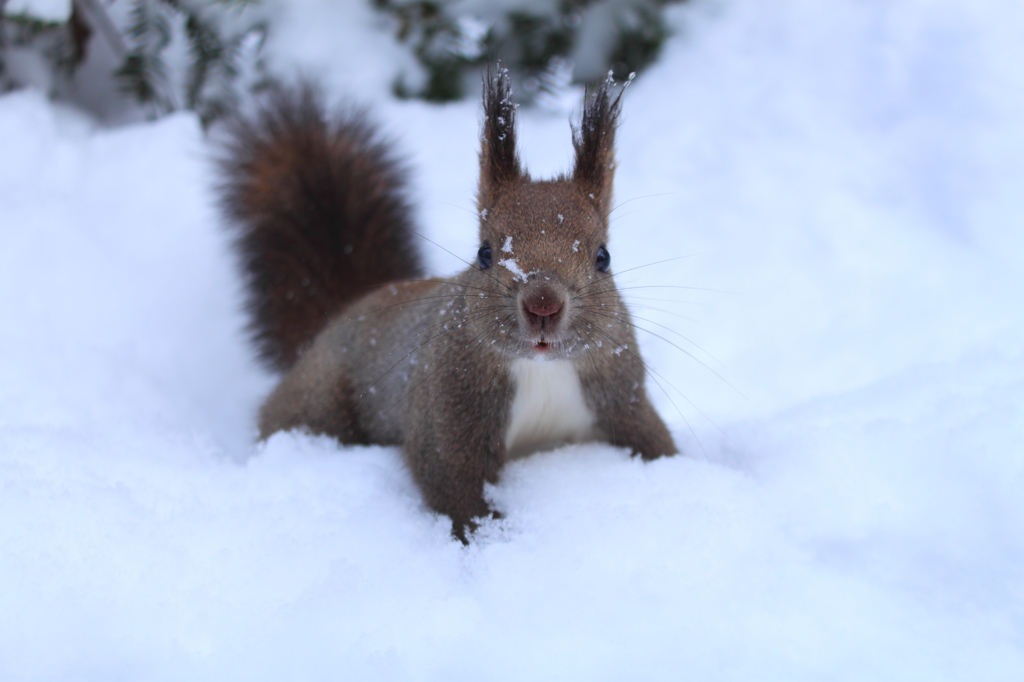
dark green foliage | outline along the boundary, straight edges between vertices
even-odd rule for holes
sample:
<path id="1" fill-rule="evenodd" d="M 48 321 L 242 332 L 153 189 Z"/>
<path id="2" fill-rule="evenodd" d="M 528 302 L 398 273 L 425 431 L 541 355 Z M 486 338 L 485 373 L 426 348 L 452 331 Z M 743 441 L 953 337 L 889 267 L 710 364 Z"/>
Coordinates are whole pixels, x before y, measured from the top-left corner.
<path id="1" fill-rule="evenodd" d="M 237 104 L 240 96 L 236 83 L 240 74 L 244 43 L 254 38 L 261 42 L 266 27 L 257 21 L 242 31 L 226 36 L 220 20 L 225 12 L 243 10 L 252 0 L 223 0 L 216 2 L 189 0 L 133 0 L 132 21 L 127 32 L 132 42 L 132 48 L 117 76 L 126 92 L 131 93 L 140 103 L 151 106 L 155 115 L 180 107 L 196 111 L 205 126 L 229 113 Z M 167 80 L 163 54 L 170 42 L 172 21 L 183 30 L 187 41 L 190 60 L 182 91 L 177 93 Z M 258 60 L 254 67 L 261 71 L 263 66 Z"/>
<path id="2" fill-rule="evenodd" d="M 83 14 L 78 4 L 72 4 L 72 12 L 68 24 L 71 47 L 68 63 L 64 67 L 72 71 L 85 60 L 88 44 L 92 36 L 93 31 Z"/>
<path id="3" fill-rule="evenodd" d="M 85 55 L 85 44 L 88 39 L 88 31 L 77 12 L 73 12 L 71 17 L 67 23 L 43 20 L 24 13 L 5 16 L 2 10 L 4 2 L 0 2 L 0 92 L 16 87 L 18 83 L 14 82 L 6 72 L 4 57 L 5 47 L 33 48 L 39 51 L 52 66 L 55 73 L 70 76 L 83 60 Z"/>
<path id="4" fill-rule="evenodd" d="M 519 49 L 518 65 L 530 73 L 537 73 L 547 68 L 552 58 L 567 56 L 575 40 L 575 33 L 566 23 L 561 15 L 551 16 L 530 14 L 525 12 L 515 11 L 507 15 L 511 31 L 508 42 L 515 44 Z"/>
<path id="5" fill-rule="evenodd" d="M 411 90 L 400 76 L 393 89 L 398 96 L 440 101 L 461 98 L 467 91 L 467 83 L 475 93 L 480 69 L 483 65 L 500 59 L 524 87 L 520 99 L 541 98 L 553 83 L 568 79 L 573 82 L 601 81 L 610 70 L 620 80 L 643 69 L 656 59 L 669 32 L 663 13 L 665 5 L 684 0 L 552 0 L 547 9 L 535 2 L 504 0 L 472 6 L 479 15 L 455 14 L 451 3 L 431 0 L 372 0 L 374 7 L 395 19 L 395 35 L 399 41 L 409 46 L 426 72 L 426 84 L 418 91 Z M 582 78 L 573 76 L 573 60 L 588 21 L 606 21 L 613 19 L 609 28 L 589 33 L 605 36 L 606 43 L 585 52 L 603 54 L 601 63 L 577 64 L 586 75 Z"/>
<path id="6" fill-rule="evenodd" d="M 195 108 L 199 103 L 202 88 L 212 67 L 224 60 L 225 45 L 213 29 L 193 15 L 188 15 L 185 25 L 186 31 L 189 37 L 190 51 L 192 57 L 186 90 L 186 107 Z M 229 73 L 234 74 L 238 72 L 228 65 Z"/>
<path id="7" fill-rule="evenodd" d="M 0 18 L 6 25 L 12 29 L 12 36 L 9 40 L 10 44 L 22 46 L 27 45 L 35 38 L 47 32 L 61 27 L 63 23 L 40 19 L 24 13 L 18 13 Z"/>
<path id="8" fill-rule="evenodd" d="M 429 79 L 421 96 L 428 101 L 442 102 L 460 99 L 464 94 L 464 88 L 462 82 L 462 70 L 456 62 L 439 60 L 431 64 Z"/>
<path id="9" fill-rule="evenodd" d="M 111 22 L 103 3 L 98 0 L 75 0 L 72 13 L 67 22 L 50 22 L 24 15 L 4 17 L 0 10 L 0 90 L 20 85 L 4 75 L 3 60 L 6 46 L 27 47 L 40 53 L 51 65 L 55 76 L 70 80 L 85 58 L 91 41 L 101 35 L 122 62 L 112 74 L 120 89 L 155 117 L 180 108 L 197 111 L 205 126 L 236 108 L 243 93 L 264 84 L 263 65 L 259 53 L 267 26 L 256 19 L 245 21 L 247 8 L 258 0 L 123 0 L 129 7 L 127 26 L 119 29 Z M 165 58 L 166 51 L 177 40 L 185 40 L 189 58 L 185 74 L 173 73 Z"/>
<path id="10" fill-rule="evenodd" d="M 501 60 L 520 89 L 519 101 L 557 107 L 581 82 L 599 83 L 610 70 L 619 81 L 654 62 L 669 31 L 663 15 L 665 5 L 685 0 L 550 0 L 549 5 L 527 0 L 502 0 L 454 3 L 450 0 L 351 0 L 370 3 L 393 21 L 394 36 L 411 50 L 424 69 L 426 79 L 411 87 L 400 73 L 392 86 L 396 95 L 440 102 L 458 99 L 478 89 L 482 66 Z M 118 87 L 153 118 L 181 108 L 197 111 L 205 127 L 236 109 L 245 93 L 264 87 L 267 81 L 260 51 L 268 27 L 253 8 L 260 0 L 116 0 L 127 11 L 128 25 L 118 27 L 111 21 L 105 0 L 74 0 L 68 21 L 46 21 L 25 14 L 4 16 L 5 0 L 0 0 L 0 92 L 23 84 L 5 70 L 5 57 L 11 48 L 29 49 L 51 65 L 53 80 L 42 85 L 72 98 L 76 89 L 56 86 L 72 82 L 96 40 L 104 41 L 120 63 L 111 75 Z M 188 63 L 168 65 L 167 54 L 185 44 Z M 587 37 L 604 41 L 597 45 L 580 43 Z M 452 7 L 472 8 L 457 15 Z"/>
<path id="11" fill-rule="evenodd" d="M 253 38 L 261 41 L 266 32 L 266 26 L 261 23 L 254 24 L 245 32 L 225 37 L 212 22 L 206 21 L 198 11 L 179 10 L 185 14 L 185 30 L 188 40 L 191 60 L 185 87 L 185 108 L 198 111 L 204 126 L 226 115 L 237 107 L 240 95 L 235 83 L 241 74 L 245 42 Z M 259 87 L 265 80 L 260 77 L 253 85 Z M 261 69 L 262 65 L 257 62 L 256 67 Z M 243 5 L 248 3 L 236 2 Z"/>
<path id="12" fill-rule="evenodd" d="M 609 67 L 616 79 L 625 79 L 631 73 L 640 72 L 657 58 L 664 42 L 669 35 L 669 31 L 658 8 L 648 5 L 639 5 L 633 10 L 634 16 L 619 17 L 619 30 L 617 40 L 609 56 Z"/>
<path id="13" fill-rule="evenodd" d="M 393 0 L 372 0 L 375 7 L 392 15 L 397 20 L 396 35 L 399 40 L 410 45 L 419 60 L 427 69 L 428 79 L 423 89 L 415 93 L 411 92 L 400 77 L 395 83 L 393 90 L 398 97 L 418 96 L 429 101 L 448 101 L 461 98 L 465 93 L 463 73 L 465 67 L 480 62 L 480 54 L 466 53 L 464 42 L 465 38 L 458 25 L 448 17 L 440 3 L 424 0 L 407 3 L 400 3 Z"/>
<path id="14" fill-rule="evenodd" d="M 123 64 L 114 74 L 122 90 L 132 95 L 141 104 L 148 107 L 155 116 L 175 109 L 174 104 L 168 93 L 167 75 L 162 53 L 171 41 L 171 29 L 168 15 L 170 11 L 155 0 L 135 0 L 131 12 L 131 19 L 126 32 L 132 47 Z"/>

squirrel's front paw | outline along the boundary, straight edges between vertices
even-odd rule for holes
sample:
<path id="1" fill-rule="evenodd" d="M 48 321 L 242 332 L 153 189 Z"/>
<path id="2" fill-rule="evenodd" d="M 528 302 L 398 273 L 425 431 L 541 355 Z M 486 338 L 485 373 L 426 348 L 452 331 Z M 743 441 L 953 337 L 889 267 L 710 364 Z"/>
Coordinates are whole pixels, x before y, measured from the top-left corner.
<path id="1" fill-rule="evenodd" d="M 464 545 L 468 545 L 470 536 L 478 529 L 480 524 L 476 520 L 472 519 L 461 521 L 453 519 L 451 535 L 458 540 Z M 484 518 L 489 517 L 496 520 L 504 518 L 502 513 L 489 509 L 487 514 L 474 518 Z"/>
<path id="2" fill-rule="evenodd" d="M 679 453 L 675 452 L 650 452 L 634 449 L 631 453 L 631 457 L 640 456 L 645 461 L 650 461 L 662 457 L 673 456 Z"/>
<path id="3" fill-rule="evenodd" d="M 645 461 L 650 461 L 662 457 L 675 455 L 679 452 L 671 438 L 666 436 L 664 439 L 652 439 L 647 442 L 633 444 L 632 449 L 631 456 L 639 456 Z"/>
<path id="4" fill-rule="evenodd" d="M 451 533 L 453 537 L 458 540 L 464 545 L 469 545 L 469 535 L 473 533 L 479 526 L 479 524 L 471 520 L 461 522 L 453 520 Z"/>

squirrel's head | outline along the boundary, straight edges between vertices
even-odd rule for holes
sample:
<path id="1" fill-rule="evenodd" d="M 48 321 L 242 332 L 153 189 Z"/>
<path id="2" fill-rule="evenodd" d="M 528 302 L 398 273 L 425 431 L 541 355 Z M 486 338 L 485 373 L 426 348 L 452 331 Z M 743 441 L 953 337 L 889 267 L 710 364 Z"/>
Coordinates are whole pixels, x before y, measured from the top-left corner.
<path id="1" fill-rule="evenodd" d="M 477 265 L 481 272 L 481 283 L 514 301 L 512 336 L 522 355 L 568 357 L 591 340 L 582 335 L 580 319 L 588 309 L 611 303 L 617 311 L 620 307 L 611 277 L 608 244 L 608 225 L 614 170 L 614 137 L 620 109 L 621 91 L 615 96 L 610 78 L 585 99 L 581 121 L 572 127 L 575 156 L 573 172 L 548 181 L 533 181 L 522 167 L 517 151 L 516 114 L 507 71 L 501 71 L 494 77 L 488 72 L 483 95 L 484 120 L 481 144 L 478 198 L 479 224 L 479 247 Z"/>

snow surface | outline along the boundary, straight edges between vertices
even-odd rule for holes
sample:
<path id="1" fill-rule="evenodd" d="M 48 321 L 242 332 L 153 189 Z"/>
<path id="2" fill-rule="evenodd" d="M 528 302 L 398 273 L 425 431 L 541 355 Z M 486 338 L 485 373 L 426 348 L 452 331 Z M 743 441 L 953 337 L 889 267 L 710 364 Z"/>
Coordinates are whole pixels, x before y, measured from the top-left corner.
<path id="1" fill-rule="evenodd" d="M 634 303 L 644 355 L 667 392 L 651 392 L 686 455 L 645 465 L 606 445 L 574 445 L 512 463 L 489 495 L 506 519 L 486 524 L 468 549 L 451 540 L 447 521 L 426 510 L 394 447 L 341 448 L 329 439 L 284 433 L 255 445 L 254 411 L 274 380 L 256 367 L 242 331 L 238 282 L 213 202 L 209 151 L 194 117 L 184 114 L 126 128 L 104 129 L 30 91 L 0 96 L 0 547 L 0 679 L 1023 679 L 1024 670 L 1024 229 L 1024 7 L 1014 2 L 699 1 L 671 10 L 676 34 L 661 61 L 630 88 L 619 138 L 617 208 L 610 247 L 619 285 Z M 319 74 L 334 92 L 370 101 L 418 168 L 416 192 L 427 236 L 471 261 L 475 250 L 473 193 L 478 115 L 475 101 L 441 106 L 389 100 L 385 79 L 404 64 L 362 3 L 308 2 L 280 6 L 281 31 L 268 47 L 280 69 Z M 564 170 L 572 154 L 565 118 L 523 110 L 523 156 L 536 176 Z M 434 271 L 451 273 L 462 264 L 427 243 Z"/>

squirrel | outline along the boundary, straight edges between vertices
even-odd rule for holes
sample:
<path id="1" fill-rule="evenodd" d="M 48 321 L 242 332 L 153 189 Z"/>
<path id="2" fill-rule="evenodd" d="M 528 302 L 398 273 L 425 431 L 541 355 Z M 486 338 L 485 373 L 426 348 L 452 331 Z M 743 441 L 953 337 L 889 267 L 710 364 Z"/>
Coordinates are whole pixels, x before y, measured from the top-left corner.
<path id="1" fill-rule="evenodd" d="M 507 70 L 485 74 L 478 188 L 479 245 L 474 264 L 450 278 L 426 278 L 416 242 L 405 167 L 362 109 L 329 114 L 315 86 L 276 87 L 255 114 L 231 122 L 220 162 L 222 207 L 233 230 L 246 284 L 252 331 L 262 360 L 284 376 L 258 412 L 260 439 L 290 428 L 330 435 L 342 443 L 398 445 L 427 505 L 451 519 L 453 536 L 465 544 L 484 516 L 501 517 L 484 499 L 484 482 L 495 483 L 506 460 L 554 444 L 598 440 L 629 449 L 646 460 L 678 453 L 672 437 L 645 394 L 645 367 L 635 341 L 630 315 L 614 285 L 607 244 L 614 169 L 614 140 L 622 103 L 610 78 L 586 96 L 580 122 L 571 126 L 575 157 L 572 173 L 547 180 L 532 180 L 517 152 L 517 114 Z"/>

